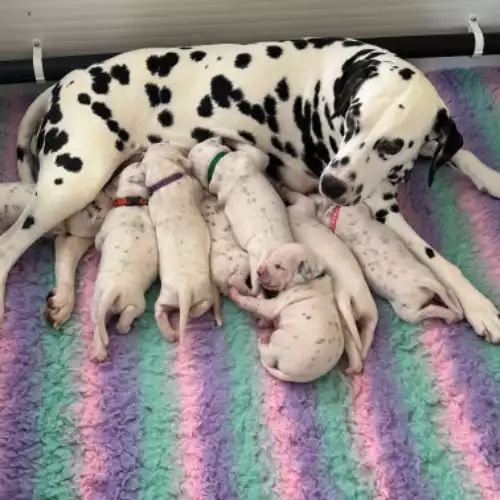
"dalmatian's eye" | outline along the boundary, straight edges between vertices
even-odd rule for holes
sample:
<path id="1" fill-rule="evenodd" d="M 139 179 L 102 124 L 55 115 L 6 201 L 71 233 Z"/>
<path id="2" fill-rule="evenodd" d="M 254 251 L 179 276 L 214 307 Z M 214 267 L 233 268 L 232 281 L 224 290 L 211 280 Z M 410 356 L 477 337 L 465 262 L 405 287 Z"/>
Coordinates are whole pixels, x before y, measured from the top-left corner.
<path id="1" fill-rule="evenodd" d="M 373 147 L 379 154 L 386 155 L 396 155 L 401 151 L 404 146 L 404 140 L 400 138 L 397 138 L 393 140 L 385 139 L 378 139 L 375 143 Z"/>

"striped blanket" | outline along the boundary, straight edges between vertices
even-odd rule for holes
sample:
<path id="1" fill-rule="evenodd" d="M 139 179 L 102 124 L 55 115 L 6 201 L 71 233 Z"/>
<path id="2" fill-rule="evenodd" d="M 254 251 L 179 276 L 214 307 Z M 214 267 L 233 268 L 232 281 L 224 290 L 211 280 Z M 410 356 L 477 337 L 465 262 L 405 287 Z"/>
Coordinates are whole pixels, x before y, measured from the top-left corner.
<path id="1" fill-rule="evenodd" d="M 258 362 L 254 321 L 229 302 L 224 302 L 225 325 L 219 329 L 210 316 L 193 322 L 184 347 L 166 344 L 155 326 L 152 309 L 158 289 L 155 285 L 148 295 L 148 310 L 129 335 L 121 336 L 112 330 L 110 360 L 99 366 L 90 360 L 92 335 L 89 308 L 98 261 L 95 252 L 86 256 L 79 269 L 77 306 L 73 317 L 59 333 L 47 326 L 42 315 L 45 297 L 53 282 L 53 244 L 49 240 L 33 246 L 12 271 L 8 285 L 6 318 L 0 333 L 0 500 L 57 499 L 66 500 L 159 499 L 276 500 L 348 499 L 500 499 L 500 348 L 483 343 L 465 323 L 449 326 L 433 321 L 414 326 L 398 320 L 384 301 L 379 301 L 381 318 L 363 376 L 348 378 L 336 371 L 311 385 L 282 384 L 266 375 Z M 403 211 L 415 229 L 446 256 L 459 265 L 475 285 L 500 304 L 500 203 L 476 191 L 468 181 L 443 168 L 431 190 L 426 188 L 426 167 L 419 165 L 403 195 Z M 490 165 L 500 166 L 500 71 L 488 69 L 437 72 L 430 76 L 455 115 L 469 147 Z M 15 145 L 17 125 L 32 95 L 13 94 L 0 99 L 0 153 L 3 181 L 15 180 Z"/>

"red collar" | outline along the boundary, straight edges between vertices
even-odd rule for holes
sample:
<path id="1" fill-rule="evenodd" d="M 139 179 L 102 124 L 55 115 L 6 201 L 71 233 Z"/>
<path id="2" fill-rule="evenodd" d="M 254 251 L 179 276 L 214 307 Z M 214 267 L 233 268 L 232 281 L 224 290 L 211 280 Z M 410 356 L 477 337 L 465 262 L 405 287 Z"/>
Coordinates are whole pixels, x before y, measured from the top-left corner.
<path id="1" fill-rule="evenodd" d="M 335 232 L 338 220 L 341 207 L 339 206 L 335 206 L 332 212 L 329 227 L 332 232 Z"/>
<path id="2" fill-rule="evenodd" d="M 137 196 L 130 196 L 128 197 L 116 198 L 113 203 L 113 207 L 134 206 L 147 206 L 148 204 L 148 200 L 144 198 Z"/>

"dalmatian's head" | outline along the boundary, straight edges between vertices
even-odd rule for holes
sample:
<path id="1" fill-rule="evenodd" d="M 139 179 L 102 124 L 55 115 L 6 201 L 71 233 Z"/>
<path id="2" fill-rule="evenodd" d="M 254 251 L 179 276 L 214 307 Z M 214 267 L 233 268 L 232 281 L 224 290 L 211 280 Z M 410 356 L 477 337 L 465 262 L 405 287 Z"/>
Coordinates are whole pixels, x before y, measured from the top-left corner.
<path id="1" fill-rule="evenodd" d="M 297 243 L 291 243 L 283 245 L 272 252 L 259 267 L 257 272 L 260 284 L 267 290 L 276 291 L 281 291 L 299 284 L 304 284 L 317 277 L 324 271 L 324 267 L 313 253 L 304 245 Z"/>
<path id="2" fill-rule="evenodd" d="M 422 146 L 426 143 L 435 142 L 437 146 L 431 163 L 430 182 L 437 168 L 446 163 L 462 147 L 463 141 L 443 102 L 432 85 L 424 75 L 408 68 L 406 73 L 401 70 L 393 70 L 396 66 L 380 65 L 376 77 L 367 80 L 353 92 L 339 98 L 346 101 L 338 105 L 343 115 L 342 129 L 343 135 L 336 155 L 324 170 L 320 178 L 319 191 L 339 205 L 354 205 L 371 196 L 385 180 L 395 186 L 403 181 L 410 172 Z"/>

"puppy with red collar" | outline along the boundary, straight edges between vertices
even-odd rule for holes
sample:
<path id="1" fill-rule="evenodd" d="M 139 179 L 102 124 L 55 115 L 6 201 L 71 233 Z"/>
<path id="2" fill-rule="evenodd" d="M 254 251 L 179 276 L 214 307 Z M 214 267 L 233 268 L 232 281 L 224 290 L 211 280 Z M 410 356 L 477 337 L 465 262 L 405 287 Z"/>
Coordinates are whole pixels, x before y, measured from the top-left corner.
<path id="1" fill-rule="evenodd" d="M 260 342 L 258 346 L 262 364 L 269 373 L 280 380 L 292 382 L 310 382 L 326 374 L 336 365 L 344 350 L 344 337 L 343 326 L 335 303 L 331 279 L 320 261 L 303 245 L 296 243 L 284 244 L 269 255 L 259 268 L 259 279 L 263 288 L 280 292 L 276 297 L 268 299 L 241 295 L 235 288 L 231 288 L 230 297 L 238 306 L 260 317 L 273 322 L 275 329 L 268 344 Z"/>
<path id="2" fill-rule="evenodd" d="M 188 159 L 192 165 L 195 177 L 212 193 L 217 196 L 218 202 L 222 205 L 239 245 L 248 252 L 251 272 L 252 295 L 257 295 L 259 288 L 257 269 L 267 259 L 271 253 L 282 245 L 293 242 L 285 206 L 279 195 L 264 174 L 269 158 L 258 149 L 248 145 L 240 145 L 238 151 L 232 151 L 222 144 L 221 138 L 212 138 L 199 143 L 191 149 Z"/>
<path id="3" fill-rule="evenodd" d="M 403 320 L 413 323 L 432 318 L 441 318 L 448 324 L 461 320 L 463 316 L 463 311 L 458 300 L 452 291 L 446 288 L 435 276 L 430 269 L 417 260 L 398 236 L 388 227 L 373 219 L 367 206 L 363 204 L 342 208 L 314 194 L 311 199 L 316 203 L 317 217 L 346 243 L 355 255 L 372 290 L 389 301 L 396 314 Z"/>
<path id="4" fill-rule="evenodd" d="M 120 314 L 117 329 L 120 333 L 128 333 L 134 320 L 144 312 L 146 305 L 145 294 L 158 275 L 158 254 L 155 230 L 148 212 L 147 202 L 148 194 L 145 184 L 145 169 L 140 163 L 133 163 L 125 168 L 118 178 L 113 207 L 107 215 L 95 239 L 95 247 L 102 253 L 92 303 L 91 314 L 94 327 L 94 355 L 96 360 L 103 361 L 107 356 L 108 335 L 106 324 L 108 317 L 113 314 Z"/>
<path id="5" fill-rule="evenodd" d="M 181 148 L 166 142 L 151 145 L 145 155 L 143 162 L 146 172 L 146 185 L 150 194 L 149 205 L 150 214 L 154 224 L 158 243 L 161 290 L 155 305 L 155 317 L 160 330 L 169 341 L 182 340 L 187 326 L 189 316 L 200 317 L 214 306 L 214 313 L 217 323 L 221 324 L 220 309 L 220 295 L 212 285 L 210 269 L 210 234 L 206 223 L 201 213 L 200 206 L 203 195 L 203 190 L 199 182 L 186 174 L 186 170 L 190 170 L 190 165 Z M 174 310 L 179 310 L 179 326 L 177 332 L 173 327 L 169 317 Z"/>

